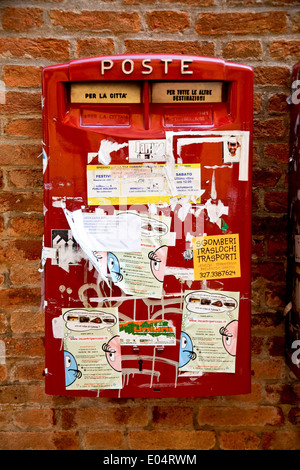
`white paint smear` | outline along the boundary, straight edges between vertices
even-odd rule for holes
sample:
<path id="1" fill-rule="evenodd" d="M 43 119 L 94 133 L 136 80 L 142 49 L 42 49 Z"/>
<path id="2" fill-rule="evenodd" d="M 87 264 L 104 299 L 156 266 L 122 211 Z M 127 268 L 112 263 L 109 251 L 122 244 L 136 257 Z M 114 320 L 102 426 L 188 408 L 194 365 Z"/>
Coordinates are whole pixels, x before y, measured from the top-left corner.
<path id="1" fill-rule="evenodd" d="M 105 139 L 101 141 L 100 146 L 98 153 L 98 159 L 99 163 L 106 165 L 110 164 L 111 160 L 111 153 L 120 149 L 124 147 L 128 146 L 128 143 L 119 144 L 116 142 L 112 142 Z"/>

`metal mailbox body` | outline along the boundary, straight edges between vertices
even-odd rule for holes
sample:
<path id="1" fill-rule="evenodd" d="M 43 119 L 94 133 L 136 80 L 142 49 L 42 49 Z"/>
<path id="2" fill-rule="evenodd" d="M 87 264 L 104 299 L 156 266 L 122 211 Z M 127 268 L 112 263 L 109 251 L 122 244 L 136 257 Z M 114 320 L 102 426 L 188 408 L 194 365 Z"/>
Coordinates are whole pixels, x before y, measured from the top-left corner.
<path id="1" fill-rule="evenodd" d="M 43 70 L 44 215 L 45 223 L 43 258 L 46 349 L 45 381 L 47 394 L 82 396 L 137 397 L 202 396 L 250 393 L 251 162 L 252 154 L 253 72 L 250 67 L 209 58 L 168 55 L 135 55 L 90 58 L 48 67 Z M 118 342 L 114 347 L 107 346 L 112 338 Z M 126 246 L 123 253 L 120 239 Z M 115 236 L 114 227 L 121 231 Z M 71 369 L 72 380 L 67 381 Z"/>

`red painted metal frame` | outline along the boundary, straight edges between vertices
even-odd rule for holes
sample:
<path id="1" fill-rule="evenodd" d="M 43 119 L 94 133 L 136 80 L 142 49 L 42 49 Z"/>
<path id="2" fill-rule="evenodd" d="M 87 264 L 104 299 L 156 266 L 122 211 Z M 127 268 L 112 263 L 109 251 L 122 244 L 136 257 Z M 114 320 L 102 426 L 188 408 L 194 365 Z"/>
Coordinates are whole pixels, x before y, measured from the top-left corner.
<path id="1" fill-rule="evenodd" d="M 74 210 L 87 205 L 87 189 L 86 170 L 87 152 L 97 152 L 100 140 L 109 136 L 121 143 L 130 139 L 164 139 L 166 130 L 179 131 L 215 131 L 238 130 L 250 132 L 249 158 L 249 176 L 247 181 L 238 181 L 238 165 L 233 168 L 231 173 L 216 174 L 216 183 L 220 197 L 227 201 L 230 208 L 228 223 L 231 233 L 238 233 L 240 238 L 241 278 L 223 279 L 223 291 L 240 292 L 239 327 L 235 373 L 207 373 L 193 380 L 182 380 L 177 376 L 178 346 L 167 347 L 161 352 L 156 352 L 159 381 L 155 378 L 151 384 L 149 375 L 137 372 L 126 381 L 122 390 L 80 391 L 70 391 L 65 388 L 62 340 L 53 338 L 52 319 L 60 316 L 62 308 L 85 307 L 78 292 L 83 283 L 95 283 L 94 272 L 88 272 L 83 263 L 71 267 L 67 273 L 47 259 L 44 270 L 46 357 L 45 371 L 46 393 L 56 395 L 126 397 L 205 396 L 249 393 L 251 388 L 250 345 L 251 215 L 251 175 L 253 96 L 253 72 L 250 67 L 215 59 L 187 56 L 135 55 L 74 60 L 69 63 L 47 67 L 43 71 L 43 134 L 44 150 L 48 160 L 44 173 L 44 190 L 45 220 L 44 247 L 51 247 L 51 230 L 69 228 L 62 210 L 53 204 L 53 198 L 66 197 L 68 210 Z M 68 96 L 68 86 L 71 82 L 102 81 L 132 81 L 144 83 L 143 92 L 144 98 L 141 104 L 104 105 L 107 111 L 116 109 L 130 115 L 130 125 L 81 126 L 81 116 L 84 109 L 101 109 L 102 105 L 70 104 Z M 179 113 L 192 114 L 198 105 L 168 105 L 147 103 L 148 87 L 155 81 L 224 81 L 227 86 L 227 99 L 220 103 L 199 104 L 199 109 L 203 109 L 210 118 L 203 122 L 188 125 L 174 124 L 168 127 L 163 118 L 174 110 Z M 222 163 L 214 160 L 213 156 L 194 155 L 194 161 L 190 155 L 188 163 L 201 163 L 201 177 L 203 188 L 207 190 L 202 199 L 204 204 L 210 188 L 211 173 L 203 166 Z M 167 266 L 193 267 L 193 260 L 187 261 L 180 255 L 186 247 L 184 239 L 174 247 L 169 247 Z M 130 346 L 122 347 L 122 355 L 131 356 L 136 368 L 140 356 L 153 357 L 153 347 L 145 346 L 136 354 Z M 166 276 L 163 289 L 169 294 L 182 290 L 182 284 L 172 276 Z M 165 315 L 175 323 L 179 341 L 181 317 L 172 306 L 166 309 Z M 122 61 L 130 59 L 135 63 L 132 74 L 124 74 L 121 70 Z M 137 300 L 136 308 L 140 319 L 147 318 L 147 306 L 143 301 Z M 180 70 L 181 59 L 187 60 L 194 74 L 181 75 Z M 128 164 L 123 152 L 116 152 L 111 164 Z M 114 66 L 101 75 L 100 59 L 112 60 Z M 152 74 L 142 74 L 142 63 L 144 59 L 151 60 Z M 221 234 L 207 219 L 204 231 L 209 235 Z M 123 302 L 122 308 L 128 313 L 134 309 L 134 300 Z M 73 290 L 70 299 L 58 289 L 61 284 Z M 208 288 L 220 289 L 219 281 L 208 281 Z M 93 289 L 84 291 L 87 298 L 94 297 L 98 294 Z M 195 281 L 188 290 L 201 289 L 201 281 Z M 152 360 L 144 359 L 145 369 L 151 369 Z M 162 59 L 168 59 L 168 73 L 165 72 Z M 117 288 L 112 295 L 122 295 Z M 172 367 L 164 358 L 175 363 Z M 126 360 L 122 365 L 126 368 Z"/>

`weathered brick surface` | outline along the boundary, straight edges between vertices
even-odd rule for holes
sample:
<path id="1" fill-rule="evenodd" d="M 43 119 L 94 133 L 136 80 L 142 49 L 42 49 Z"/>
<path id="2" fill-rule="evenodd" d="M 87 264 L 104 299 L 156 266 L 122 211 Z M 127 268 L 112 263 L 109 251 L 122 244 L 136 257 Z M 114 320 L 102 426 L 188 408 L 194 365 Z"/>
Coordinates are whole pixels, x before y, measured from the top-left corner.
<path id="1" fill-rule="evenodd" d="M 107 0 L 102 2 L 51 0 L 9 0 L 1 3 L 0 60 L 1 99 L 0 104 L 0 346 L 5 355 L 0 362 L 0 450 L 102 450 L 127 449 L 283 450 L 300 449 L 299 419 L 300 384 L 287 368 L 283 355 L 286 259 L 286 240 L 288 200 L 287 172 L 289 159 L 289 106 L 286 100 L 290 93 L 291 68 L 300 58 L 299 17 L 298 0 L 165 0 Z M 254 123 L 252 253 L 252 389 L 249 395 L 206 398 L 137 400 L 83 399 L 79 397 L 54 397 L 45 395 L 43 374 L 44 344 L 44 319 L 41 307 L 40 275 L 38 268 L 41 256 L 43 220 L 41 71 L 44 66 L 97 55 L 147 53 L 151 52 L 219 57 L 253 66 L 254 72 Z"/>

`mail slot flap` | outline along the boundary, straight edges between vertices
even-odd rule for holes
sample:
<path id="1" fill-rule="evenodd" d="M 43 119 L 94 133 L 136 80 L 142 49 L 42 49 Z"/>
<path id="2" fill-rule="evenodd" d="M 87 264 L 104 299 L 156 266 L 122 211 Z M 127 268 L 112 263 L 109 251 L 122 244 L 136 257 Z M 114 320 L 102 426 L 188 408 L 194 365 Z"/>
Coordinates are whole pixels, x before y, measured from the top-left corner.
<path id="1" fill-rule="evenodd" d="M 230 64 L 225 65 L 225 61 L 219 59 L 177 55 L 161 55 L 143 54 L 145 55 L 95 57 L 87 59 L 77 59 L 69 63 L 69 81 L 113 80 L 169 80 L 181 78 L 188 80 L 225 80 L 225 70 Z"/>
<path id="2" fill-rule="evenodd" d="M 103 81 L 85 82 L 72 82 L 70 85 L 69 95 L 70 103 L 92 103 L 117 104 L 128 103 L 135 104 L 140 103 L 146 100 L 153 104 L 160 103 L 187 104 L 216 103 L 224 101 L 226 89 L 225 82 L 218 81 L 200 82 L 181 81 L 179 82 L 167 82 L 163 81 L 157 82 L 152 82 L 147 97 L 142 97 L 143 87 L 143 82 L 138 82 L 130 81 L 125 82 L 117 81 L 113 82 L 109 81 Z"/>
<path id="3" fill-rule="evenodd" d="M 115 104 L 130 103 L 132 104 L 141 103 L 142 98 L 141 97 L 142 90 L 140 84 L 135 82 L 95 82 L 75 82 L 70 84 L 70 103 L 101 103 L 108 104 L 106 103 Z"/>

